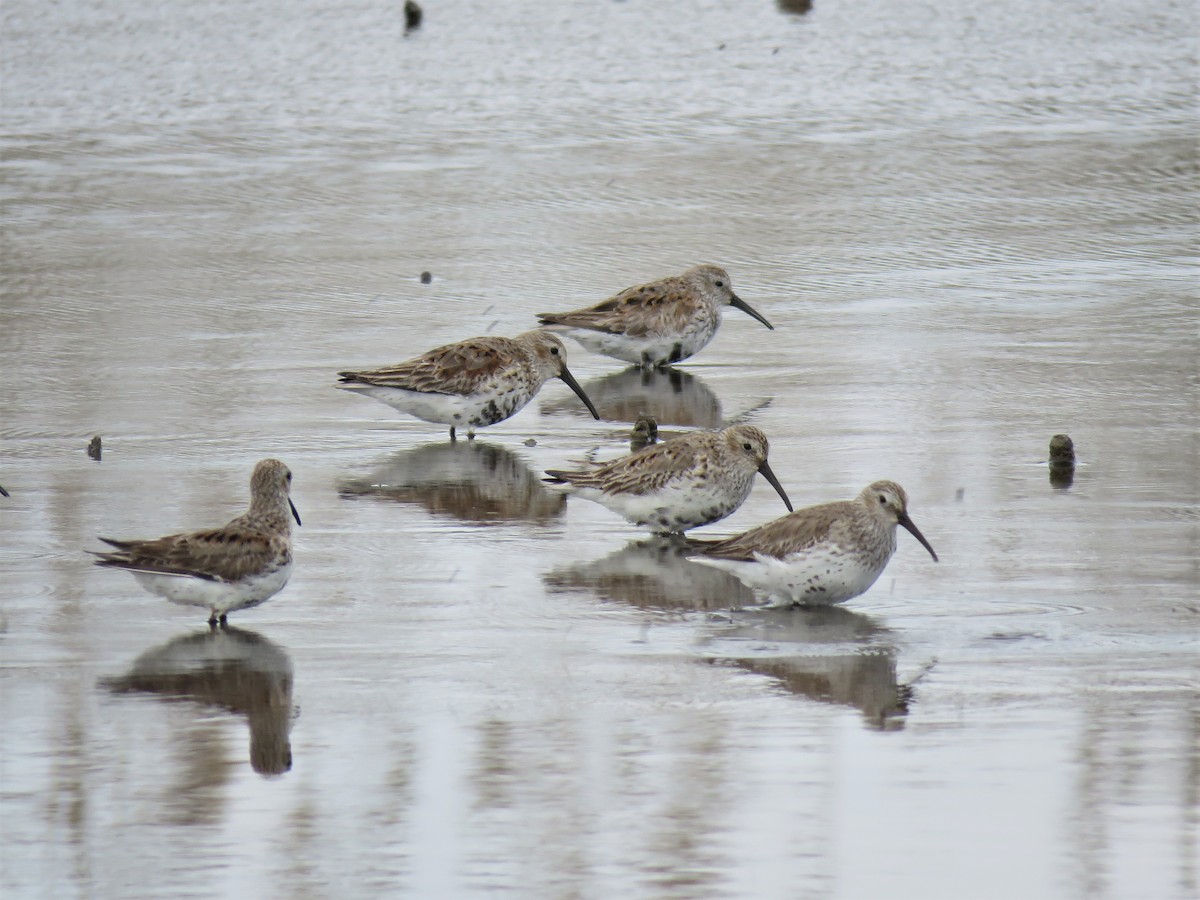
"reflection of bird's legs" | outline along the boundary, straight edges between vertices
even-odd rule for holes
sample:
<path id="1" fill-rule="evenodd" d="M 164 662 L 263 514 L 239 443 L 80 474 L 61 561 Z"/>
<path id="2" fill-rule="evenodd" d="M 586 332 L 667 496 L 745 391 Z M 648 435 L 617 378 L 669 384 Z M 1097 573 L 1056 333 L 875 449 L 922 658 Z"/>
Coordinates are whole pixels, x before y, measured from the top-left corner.
<path id="1" fill-rule="evenodd" d="M 455 426 L 451 425 L 450 430 L 450 440 L 452 443 L 457 441 L 456 435 L 456 431 Z"/>

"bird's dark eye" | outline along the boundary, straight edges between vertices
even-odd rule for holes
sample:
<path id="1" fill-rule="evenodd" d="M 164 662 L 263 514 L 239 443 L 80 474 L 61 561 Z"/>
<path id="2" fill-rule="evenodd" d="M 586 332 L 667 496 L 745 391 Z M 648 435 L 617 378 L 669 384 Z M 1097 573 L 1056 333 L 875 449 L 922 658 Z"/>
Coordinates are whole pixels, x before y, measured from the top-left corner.
<path id="1" fill-rule="evenodd" d="M 754 450 L 753 449 L 752 444 L 748 442 L 747 442 L 743 444 L 743 448 L 748 451 Z"/>
<path id="2" fill-rule="evenodd" d="M 290 483 L 291 482 L 293 477 L 291 472 L 289 471 L 288 471 L 286 476 L 286 480 Z"/>
<path id="3" fill-rule="evenodd" d="M 552 355 L 559 355 L 559 349 L 556 347 L 552 347 L 551 346 L 550 351 Z"/>
<path id="4" fill-rule="evenodd" d="M 724 282 L 720 280 L 716 280 L 718 281 L 715 281 L 715 286 L 719 288 L 724 287 Z"/>
<path id="5" fill-rule="evenodd" d="M 887 499 L 884 495 L 880 495 L 879 497 L 879 501 L 882 505 L 887 503 Z"/>

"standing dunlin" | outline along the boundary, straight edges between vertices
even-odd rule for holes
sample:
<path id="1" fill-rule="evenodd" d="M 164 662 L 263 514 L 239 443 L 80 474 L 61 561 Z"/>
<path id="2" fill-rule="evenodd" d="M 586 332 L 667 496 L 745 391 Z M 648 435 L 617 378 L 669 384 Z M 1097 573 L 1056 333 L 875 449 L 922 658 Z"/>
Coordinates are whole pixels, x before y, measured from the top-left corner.
<path id="1" fill-rule="evenodd" d="M 692 541 L 697 554 L 688 558 L 731 572 L 752 588 L 760 589 L 778 599 L 806 605 L 825 605 L 839 603 L 863 593 L 878 579 L 896 549 L 896 524 L 903 525 L 930 553 L 935 562 L 939 557 L 907 515 L 907 494 L 898 484 L 885 480 L 872 483 L 853 500 L 828 503 L 805 508 L 723 541 Z"/>
<path id="2" fill-rule="evenodd" d="M 681 274 L 630 288 L 592 307 L 564 313 L 540 313 L 539 320 L 542 325 L 558 326 L 588 350 L 648 368 L 673 364 L 692 356 L 710 342 L 720 325 L 723 306 L 732 306 L 748 314 L 773 331 L 769 321 L 734 294 L 729 276 L 724 269 L 710 265 L 698 265 Z"/>
<path id="3" fill-rule="evenodd" d="M 505 420 L 524 407 L 550 378 L 559 377 L 578 395 L 595 419 L 600 419 L 597 410 L 566 367 L 566 350 L 558 337 L 543 330 L 534 330 L 515 337 L 479 337 L 436 348 L 414 359 L 376 370 L 339 372 L 340 387 L 369 396 L 426 422 L 450 425 L 450 439 L 455 439 L 457 426 L 467 426 L 469 439 L 474 436 L 475 429 Z"/>
<path id="4" fill-rule="evenodd" d="M 220 528 L 165 536 L 150 540 L 126 540 L 99 538 L 117 550 L 97 553 L 97 565 L 130 570 L 143 588 L 178 604 L 204 607 L 210 610 L 209 625 L 225 624 L 227 613 L 259 605 L 284 588 L 293 569 L 290 515 L 300 524 L 300 518 L 289 497 L 292 475 L 286 464 L 270 458 L 258 462 L 251 477 L 251 501 L 248 511 Z"/>
<path id="5" fill-rule="evenodd" d="M 646 447 L 620 459 L 583 470 L 548 470 L 549 482 L 567 484 L 573 493 L 602 505 L 633 523 L 661 534 L 676 533 L 717 521 L 737 510 L 748 497 L 755 473 L 761 473 L 780 495 L 789 511 L 792 507 L 787 496 L 768 464 L 768 439 L 762 431 L 752 426 L 736 425 L 718 432 L 694 432 Z"/>

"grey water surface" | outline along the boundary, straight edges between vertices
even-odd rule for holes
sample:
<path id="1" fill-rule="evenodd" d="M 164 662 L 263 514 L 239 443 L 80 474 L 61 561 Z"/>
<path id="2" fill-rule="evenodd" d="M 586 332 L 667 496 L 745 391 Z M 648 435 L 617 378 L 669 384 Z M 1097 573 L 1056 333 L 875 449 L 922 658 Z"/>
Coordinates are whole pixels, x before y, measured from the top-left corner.
<path id="1" fill-rule="evenodd" d="M 1200 319 L 1197 295 L 1197 15 L 1194 3 L 1091 0 L 935 3 L 427 0 L 423 25 L 408 34 L 397 2 L 7 0 L 0 8 L 0 355 L 0 590 L 0 891 L 5 897 L 1054 898 L 1193 898 L 1200 890 Z M 634 416 L 652 412 L 665 434 L 745 420 L 770 435 L 771 465 L 797 506 L 850 497 L 877 477 L 900 481 L 939 564 L 902 530 L 897 556 L 871 591 L 835 610 L 764 610 L 740 583 L 539 480 L 543 469 L 622 452 Z M 338 369 L 398 362 L 445 341 L 533 328 L 536 311 L 571 309 L 699 262 L 719 263 L 775 331 L 732 309 L 712 345 L 674 372 L 643 375 L 569 345 L 569 366 L 605 416 L 597 423 L 557 380 L 520 414 L 467 442 L 333 387 Z M 144 537 L 222 523 L 243 509 L 253 462 L 272 455 L 289 463 L 301 516 L 292 584 L 222 633 L 89 560 L 98 535 Z M 697 535 L 729 535 L 784 513 L 761 478 L 745 507 Z M 1069 484 L 1046 467 L 1048 440 L 1060 431 L 1073 437 L 1080 460 Z"/>

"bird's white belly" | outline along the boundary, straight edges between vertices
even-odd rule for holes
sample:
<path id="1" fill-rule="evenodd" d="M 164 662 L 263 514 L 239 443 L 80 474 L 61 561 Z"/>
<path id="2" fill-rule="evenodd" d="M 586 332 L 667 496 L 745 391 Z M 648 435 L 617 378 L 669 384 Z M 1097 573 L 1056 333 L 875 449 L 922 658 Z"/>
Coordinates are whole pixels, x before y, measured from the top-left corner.
<path id="1" fill-rule="evenodd" d="M 352 391 L 375 399 L 399 411 L 431 423 L 453 425 L 464 424 L 472 411 L 478 405 L 459 395 L 430 394 L 402 389 L 360 384 L 341 385 L 344 390 Z"/>
<path id="2" fill-rule="evenodd" d="M 691 559 L 731 572 L 750 588 L 761 591 L 782 602 L 809 605 L 828 605 L 840 603 L 862 594 L 872 586 L 886 566 L 887 557 L 876 565 L 859 556 L 827 550 L 823 548 L 794 554 L 782 560 L 755 553 L 755 561 L 711 559 L 696 556 Z"/>
<path id="3" fill-rule="evenodd" d="M 170 575 L 137 571 L 131 571 L 135 578 L 143 588 L 176 604 L 202 607 L 213 611 L 218 615 L 255 606 L 282 590 L 290 576 L 292 566 L 291 562 L 263 574 L 245 578 L 236 582 L 222 582 L 181 575 Z"/>
<path id="4" fill-rule="evenodd" d="M 620 515 L 633 524 L 660 532 L 679 532 L 717 521 L 727 516 L 741 506 L 749 494 L 753 481 L 749 479 L 744 482 L 707 480 L 700 482 L 689 479 L 681 479 L 671 482 L 658 491 L 646 494 L 607 493 L 591 488 L 579 488 L 580 495 L 597 502 Z"/>
<path id="5" fill-rule="evenodd" d="M 570 328 L 566 333 L 590 351 L 639 365 L 655 365 L 680 361 L 694 355 L 711 340 L 716 330 L 716 322 L 710 327 L 697 326 L 676 334 L 653 333 L 640 336 L 631 336 L 623 334 L 610 334 L 582 328 Z"/>
<path id="6" fill-rule="evenodd" d="M 509 384 L 493 391 L 483 391 L 468 395 L 426 393 L 395 388 L 358 384 L 349 384 L 342 387 L 380 401 L 399 411 L 427 422 L 456 426 L 485 426 L 508 418 L 528 403 L 532 395 Z"/>

